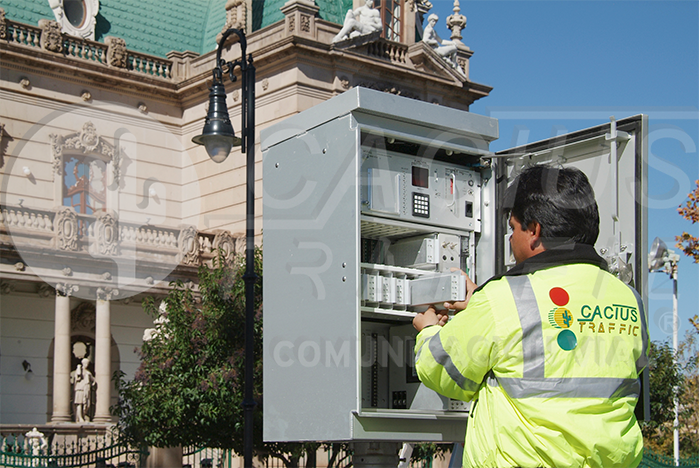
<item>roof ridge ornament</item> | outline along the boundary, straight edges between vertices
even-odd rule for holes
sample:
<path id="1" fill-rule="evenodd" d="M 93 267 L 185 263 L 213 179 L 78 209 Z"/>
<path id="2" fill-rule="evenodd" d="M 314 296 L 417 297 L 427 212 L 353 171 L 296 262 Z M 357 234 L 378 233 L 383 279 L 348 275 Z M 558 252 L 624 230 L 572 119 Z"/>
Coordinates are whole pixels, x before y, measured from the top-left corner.
<path id="1" fill-rule="evenodd" d="M 460 14 L 460 7 L 459 0 L 454 0 L 453 14 L 446 18 L 446 24 L 447 26 L 452 32 L 450 39 L 455 42 L 461 43 L 462 38 L 461 32 L 466 26 L 467 22 L 467 18 L 463 15 Z"/>

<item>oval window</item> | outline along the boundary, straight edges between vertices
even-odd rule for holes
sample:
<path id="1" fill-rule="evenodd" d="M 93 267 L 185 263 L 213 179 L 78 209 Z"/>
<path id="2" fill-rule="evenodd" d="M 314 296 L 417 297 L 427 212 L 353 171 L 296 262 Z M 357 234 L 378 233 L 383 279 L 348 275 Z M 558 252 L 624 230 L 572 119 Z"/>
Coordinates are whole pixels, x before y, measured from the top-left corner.
<path id="1" fill-rule="evenodd" d="M 80 28 L 83 24 L 85 20 L 86 16 L 86 8 L 84 0 L 64 0 L 64 10 L 66 17 L 72 26 L 76 28 Z"/>

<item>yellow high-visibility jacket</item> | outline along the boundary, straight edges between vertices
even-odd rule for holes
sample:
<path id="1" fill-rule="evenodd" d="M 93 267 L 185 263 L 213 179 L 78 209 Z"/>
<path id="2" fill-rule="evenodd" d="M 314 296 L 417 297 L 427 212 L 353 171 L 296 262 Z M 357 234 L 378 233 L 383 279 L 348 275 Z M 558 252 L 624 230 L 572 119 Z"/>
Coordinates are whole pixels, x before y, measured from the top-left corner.
<path id="1" fill-rule="evenodd" d="M 473 402 L 467 427 L 463 467 L 636 467 L 641 460 L 643 444 L 634 411 L 640 389 L 638 375 L 647 364 L 648 330 L 641 300 L 635 291 L 605 270 L 605 261 L 589 246 L 577 246 L 567 251 L 549 250 L 517 265 L 502 277 L 492 279 L 474 293 L 466 309 L 453 317 L 444 327 L 430 326 L 420 331 L 416 343 L 416 368 L 421 381 L 430 388 L 448 397 Z"/>

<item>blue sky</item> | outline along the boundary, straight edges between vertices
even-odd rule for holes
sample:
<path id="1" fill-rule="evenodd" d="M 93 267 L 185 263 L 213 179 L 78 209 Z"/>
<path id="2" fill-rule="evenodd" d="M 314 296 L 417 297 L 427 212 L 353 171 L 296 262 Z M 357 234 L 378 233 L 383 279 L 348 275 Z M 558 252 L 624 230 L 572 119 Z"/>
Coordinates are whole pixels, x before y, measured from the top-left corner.
<path id="1" fill-rule="evenodd" d="M 490 95 L 472 105 L 471 112 L 496 117 L 518 115 L 523 117 L 499 118 L 501 138 L 491 145 L 497 151 L 515 146 L 512 135 L 516 126 L 529 130 L 528 143 L 556 135 L 609 122 L 611 114 L 618 119 L 642 113 L 649 115 L 649 243 L 657 236 L 673 249 L 674 236 L 686 231 L 698 234 L 698 226 L 682 219 L 676 211 L 698 178 L 698 87 L 698 1 L 576 1 L 560 0 L 540 1 L 462 0 L 461 13 L 468 18 L 462 42 L 474 51 L 470 64 L 470 80 L 494 87 Z M 672 341 L 672 282 L 663 272 L 649 275 L 648 305 L 651 339 Z M 698 313 L 698 265 L 682 254 L 679 266 L 679 342 L 690 328 L 687 319 Z M 450 37 L 444 21 L 452 12 L 454 0 L 432 0 L 434 13 L 439 15 L 437 30 L 444 40 Z M 562 118 L 540 119 L 545 111 L 556 111 Z"/>

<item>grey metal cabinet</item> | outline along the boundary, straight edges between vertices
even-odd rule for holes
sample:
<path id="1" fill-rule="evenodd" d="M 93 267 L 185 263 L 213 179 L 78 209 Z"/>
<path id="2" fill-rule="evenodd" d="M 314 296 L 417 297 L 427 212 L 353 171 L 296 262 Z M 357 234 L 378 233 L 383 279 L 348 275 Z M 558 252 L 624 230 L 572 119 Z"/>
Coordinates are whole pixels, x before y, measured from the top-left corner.
<path id="1" fill-rule="evenodd" d="M 364 440 L 413 441 L 463 441 L 470 405 L 441 397 L 420 384 L 413 371 L 414 316 L 432 296 L 438 302 L 464 294 L 453 268 L 463 269 L 479 283 L 508 267 L 508 256 L 505 225 L 498 213 L 498 194 L 523 165 L 548 160 L 555 164 L 575 164 L 588 173 L 605 174 L 607 182 L 593 182 L 600 190 L 601 217 L 611 218 L 602 224 L 601 246 L 624 275 L 630 267 L 639 285 L 644 282 L 641 249 L 645 248 L 645 235 L 638 232 L 646 220 L 640 194 L 626 189 L 631 172 L 645 185 L 644 118 L 621 121 L 625 131 L 607 138 L 603 126 L 564 141 L 563 150 L 547 143 L 493 155 L 488 145 L 499 136 L 496 119 L 357 87 L 262 131 L 263 169 L 264 327 L 264 439 L 270 441 L 360 441 Z M 617 151 L 614 179 L 609 173 L 611 147 Z M 618 196 L 616 208 L 607 206 Z M 628 202 L 636 206 L 635 210 L 626 209 Z"/>

